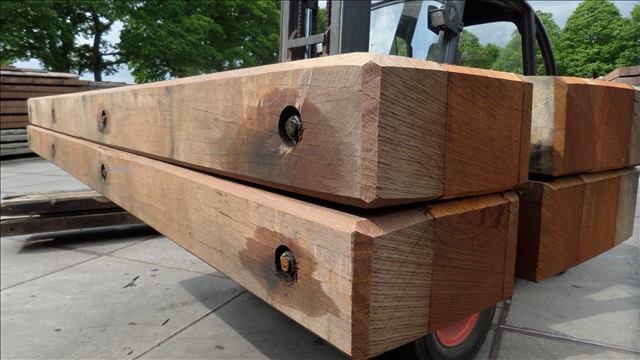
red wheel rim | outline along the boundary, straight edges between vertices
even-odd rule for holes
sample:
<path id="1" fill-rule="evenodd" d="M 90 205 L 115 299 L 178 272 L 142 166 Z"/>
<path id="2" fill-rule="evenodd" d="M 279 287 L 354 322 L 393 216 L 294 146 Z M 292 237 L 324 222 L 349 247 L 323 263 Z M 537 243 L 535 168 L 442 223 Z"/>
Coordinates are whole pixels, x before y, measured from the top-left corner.
<path id="1" fill-rule="evenodd" d="M 464 342 L 472 331 L 477 323 L 480 313 L 478 312 L 466 318 L 440 329 L 436 331 L 436 336 L 441 344 L 447 347 L 454 347 Z"/>

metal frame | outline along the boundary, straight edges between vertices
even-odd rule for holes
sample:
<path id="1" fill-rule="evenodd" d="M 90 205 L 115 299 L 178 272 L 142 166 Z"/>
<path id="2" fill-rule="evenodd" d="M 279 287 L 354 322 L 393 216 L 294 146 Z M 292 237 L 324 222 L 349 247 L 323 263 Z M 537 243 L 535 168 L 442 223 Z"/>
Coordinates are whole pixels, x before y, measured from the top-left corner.
<path id="1" fill-rule="evenodd" d="M 369 52 L 369 34 L 372 5 L 370 0 L 349 1 L 345 0 L 329 0 L 327 9 L 329 22 L 328 31 L 320 34 L 313 34 L 311 30 L 316 27 L 318 0 L 282 0 L 281 5 L 281 27 L 279 57 L 281 62 L 325 55 L 334 55 L 351 52 Z M 536 44 L 540 48 L 547 75 L 557 75 L 555 60 L 548 37 L 540 20 L 526 1 L 500 0 L 443 0 L 445 14 L 454 10 L 461 27 L 467 20 L 467 26 L 500 21 L 507 21 L 515 24 L 522 38 L 523 71 L 524 75 L 535 75 L 537 71 L 536 56 Z M 440 52 L 434 60 L 443 63 L 455 63 L 459 38 L 458 30 L 440 29 L 438 43 Z M 388 0 L 373 4 L 374 9 L 403 1 L 402 0 Z"/>

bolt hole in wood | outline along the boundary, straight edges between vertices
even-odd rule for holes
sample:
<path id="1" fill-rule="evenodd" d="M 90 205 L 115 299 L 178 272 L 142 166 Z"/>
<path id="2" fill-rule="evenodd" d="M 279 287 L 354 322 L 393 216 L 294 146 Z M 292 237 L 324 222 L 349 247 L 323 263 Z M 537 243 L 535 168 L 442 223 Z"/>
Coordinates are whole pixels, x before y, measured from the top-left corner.
<path id="1" fill-rule="evenodd" d="M 101 176 L 103 181 L 106 181 L 107 177 L 107 169 L 105 165 L 103 164 L 101 164 L 100 171 Z"/>
<path id="2" fill-rule="evenodd" d="M 55 123 L 56 122 L 55 109 L 52 109 L 51 112 L 51 119 L 52 123 Z"/>
<path id="3" fill-rule="evenodd" d="M 107 124 L 107 114 L 105 110 L 102 110 L 99 117 L 99 123 L 98 121 L 99 127 L 99 129 L 102 131 L 106 128 Z"/>
<path id="4" fill-rule="evenodd" d="M 55 144 L 52 144 L 51 147 L 50 151 L 50 155 L 52 159 L 55 157 L 56 152 L 55 148 Z"/>
<path id="5" fill-rule="evenodd" d="M 281 245 L 276 248 L 275 253 L 275 265 L 276 273 L 279 279 L 283 280 L 288 283 L 293 283 L 297 278 L 298 265 L 295 257 L 291 251 L 287 246 Z"/>
<path id="6" fill-rule="evenodd" d="M 283 109 L 279 118 L 278 128 L 281 139 L 287 146 L 294 147 L 301 141 L 304 129 L 300 113 L 294 106 L 288 106 Z"/>

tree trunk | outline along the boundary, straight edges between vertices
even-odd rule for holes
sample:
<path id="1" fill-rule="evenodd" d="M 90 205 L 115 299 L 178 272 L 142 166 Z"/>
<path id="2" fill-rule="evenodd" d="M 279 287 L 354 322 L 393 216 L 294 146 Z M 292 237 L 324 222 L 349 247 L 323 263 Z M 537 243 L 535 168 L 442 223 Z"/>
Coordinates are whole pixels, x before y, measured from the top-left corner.
<path id="1" fill-rule="evenodd" d="M 100 44 L 102 35 L 104 30 L 98 14 L 93 11 L 91 14 L 95 31 L 94 36 L 92 48 L 91 60 L 92 68 L 94 75 L 94 81 L 102 81 L 102 57 L 100 51 Z"/>

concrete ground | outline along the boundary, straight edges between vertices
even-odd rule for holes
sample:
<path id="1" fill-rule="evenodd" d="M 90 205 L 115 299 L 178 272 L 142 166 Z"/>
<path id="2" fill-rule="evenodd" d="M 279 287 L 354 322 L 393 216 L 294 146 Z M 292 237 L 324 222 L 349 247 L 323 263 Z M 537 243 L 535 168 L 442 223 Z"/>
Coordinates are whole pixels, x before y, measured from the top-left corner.
<path id="1" fill-rule="evenodd" d="M 70 232 L 56 236 L 9 237 L 1 239 L 1 325 L 0 358 L 66 358 L 265 359 L 345 359 L 344 355 L 166 238 L 145 228 L 132 227 L 117 230 Z M 640 359 L 640 216 L 637 212 L 634 237 L 612 250 L 561 275 L 538 284 L 518 279 L 513 299 L 497 313 L 494 326 L 477 359 Z M 1 196 L 28 192 L 81 189 L 86 187 L 51 164 L 38 158 L 5 161 L 1 163 Z M 387 354 L 380 359 L 392 359 L 397 357 Z"/>

